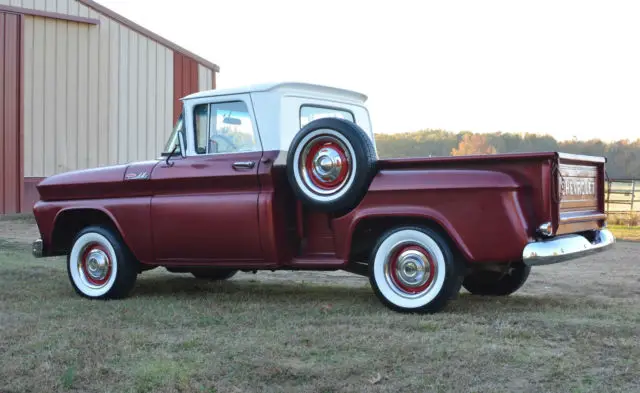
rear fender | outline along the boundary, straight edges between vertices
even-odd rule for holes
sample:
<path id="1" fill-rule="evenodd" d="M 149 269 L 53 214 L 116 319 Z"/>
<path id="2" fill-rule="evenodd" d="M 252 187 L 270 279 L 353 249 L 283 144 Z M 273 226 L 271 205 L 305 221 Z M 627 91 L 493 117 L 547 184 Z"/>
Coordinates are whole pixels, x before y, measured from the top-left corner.
<path id="1" fill-rule="evenodd" d="M 345 226 L 336 222 L 336 252 L 338 256 L 347 260 L 352 246 L 353 235 L 359 223 L 365 219 L 370 219 L 389 218 L 400 219 L 404 218 L 414 220 L 428 221 L 433 223 L 440 227 L 448 236 L 463 256 L 467 259 L 471 259 L 472 255 L 464 240 L 458 233 L 446 217 L 440 212 L 434 209 L 423 206 L 399 205 L 391 206 L 380 206 L 362 209 L 358 211 L 346 225 L 346 228 L 343 229 L 345 236 L 339 234 L 340 228 Z"/>

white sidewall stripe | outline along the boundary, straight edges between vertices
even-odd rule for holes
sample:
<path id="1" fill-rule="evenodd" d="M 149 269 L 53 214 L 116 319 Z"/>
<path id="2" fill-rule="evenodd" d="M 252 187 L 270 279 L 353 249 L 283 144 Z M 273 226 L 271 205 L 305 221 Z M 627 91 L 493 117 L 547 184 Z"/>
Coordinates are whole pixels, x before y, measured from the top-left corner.
<path id="1" fill-rule="evenodd" d="M 423 307 L 432 301 L 442 290 L 445 281 L 446 269 L 445 257 L 435 240 L 423 232 L 416 230 L 400 230 L 390 235 L 382 242 L 375 255 L 373 269 L 373 276 L 376 284 L 381 294 L 390 302 L 399 307 L 410 309 Z M 398 294 L 387 280 L 385 274 L 385 264 L 391 262 L 387 260 L 397 245 L 406 242 L 411 242 L 419 245 L 429 252 L 437 271 L 433 284 L 420 295 L 411 295 L 411 297 L 404 297 Z"/>
<path id="2" fill-rule="evenodd" d="M 95 232 L 91 232 L 83 235 L 75 242 L 71 251 L 69 259 L 69 267 L 72 279 L 77 288 L 83 293 L 90 297 L 98 297 L 104 295 L 112 288 L 118 273 L 118 262 L 114 248 L 108 240 L 103 236 Z M 77 268 L 84 248 L 89 244 L 97 243 L 106 249 L 112 265 L 109 278 L 105 285 L 98 288 L 90 287 Z"/>

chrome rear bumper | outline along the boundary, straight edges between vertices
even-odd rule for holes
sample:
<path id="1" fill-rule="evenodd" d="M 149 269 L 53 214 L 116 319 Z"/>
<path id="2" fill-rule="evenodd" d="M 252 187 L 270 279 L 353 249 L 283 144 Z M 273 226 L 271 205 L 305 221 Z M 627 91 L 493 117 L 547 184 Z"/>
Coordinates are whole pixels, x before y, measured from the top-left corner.
<path id="1" fill-rule="evenodd" d="M 530 266 L 551 264 L 584 257 L 595 253 L 604 251 L 612 247 L 615 242 L 615 238 L 609 230 L 605 229 L 594 231 L 594 241 L 590 242 L 584 237 L 580 235 L 567 235 L 559 236 L 548 240 L 530 243 L 523 249 L 523 262 Z"/>

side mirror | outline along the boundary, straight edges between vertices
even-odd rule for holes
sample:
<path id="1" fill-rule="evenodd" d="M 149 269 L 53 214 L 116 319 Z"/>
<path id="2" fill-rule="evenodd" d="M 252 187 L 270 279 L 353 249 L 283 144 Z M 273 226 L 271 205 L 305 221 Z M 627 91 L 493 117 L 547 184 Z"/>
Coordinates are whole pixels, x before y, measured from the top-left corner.
<path id="1" fill-rule="evenodd" d="M 186 134 L 184 130 L 184 129 L 179 131 L 177 135 L 178 137 L 179 146 L 180 150 L 180 153 L 183 158 L 186 156 L 186 147 L 187 149 L 186 140 Z"/>

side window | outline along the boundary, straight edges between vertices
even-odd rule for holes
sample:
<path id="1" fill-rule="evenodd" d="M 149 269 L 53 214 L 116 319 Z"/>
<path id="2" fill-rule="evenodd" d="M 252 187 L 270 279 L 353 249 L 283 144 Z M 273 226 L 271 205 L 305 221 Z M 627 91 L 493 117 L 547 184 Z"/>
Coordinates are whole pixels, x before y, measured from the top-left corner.
<path id="1" fill-rule="evenodd" d="M 209 104 L 200 104 L 195 107 L 194 112 L 194 125 L 196 145 L 196 152 L 199 154 L 205 154 L 207 151 L 207 147 L 209 119 Z"/>
<path id="2" fill-rule="evenodd" d="M 303 105 L 300 109 L 300 126 L 303 127 L 308 123 L 314 120 L 321 118 L 328 118 L 326 117 L 338 118 L 348 120 L 355 123 L 354 115 L 349 111 L 342 109 L 330 108 L 318 106 L 307 105 Z"/>
<path id="3" fill-rule="evenodd" d="M 211 104 L 211 113 L 209 127 L 208 153 L 234 153 L 260 151 L 260 144 L 246 104 L 242 101 L 235 101 L 233 102 L 215 103 Z"/>

